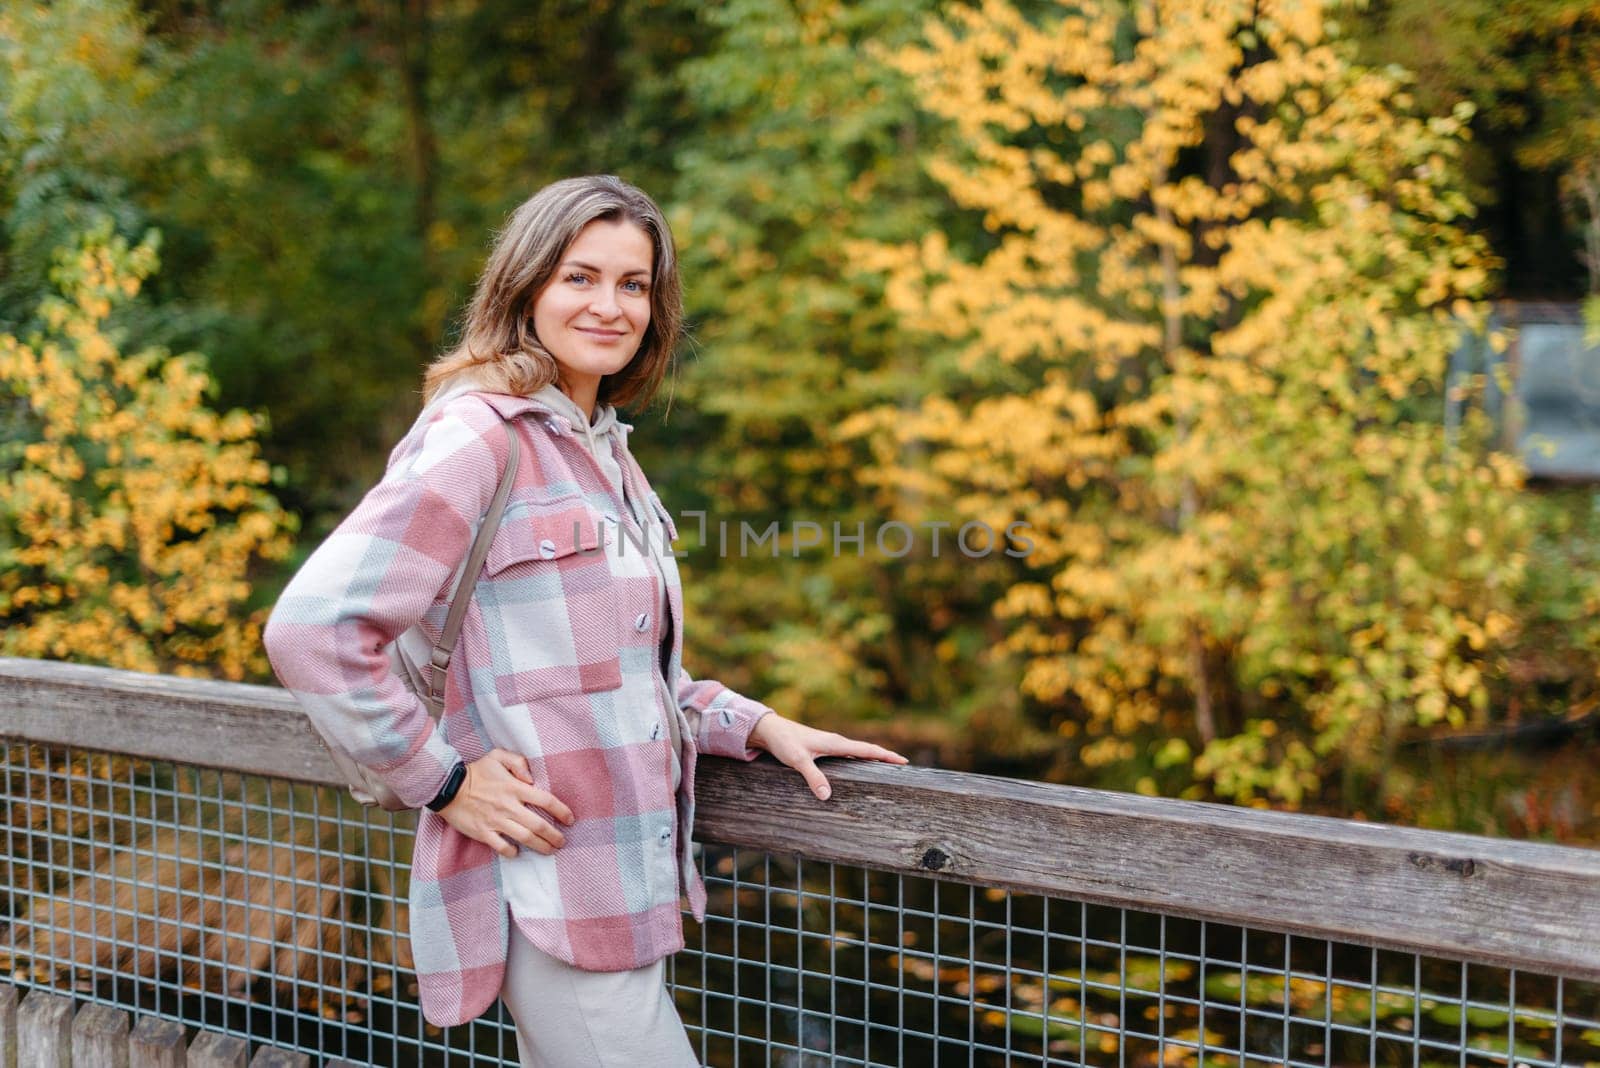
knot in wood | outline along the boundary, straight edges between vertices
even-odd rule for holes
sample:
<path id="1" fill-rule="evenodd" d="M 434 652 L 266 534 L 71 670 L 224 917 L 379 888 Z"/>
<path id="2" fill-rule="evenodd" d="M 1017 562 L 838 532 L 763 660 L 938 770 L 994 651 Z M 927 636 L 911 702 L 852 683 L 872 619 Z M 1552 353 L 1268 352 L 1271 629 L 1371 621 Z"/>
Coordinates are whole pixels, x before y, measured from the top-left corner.
<path id="1" fill-rule="evenodd" d="M 937 847 L 931 847 L 924 852 L 919 863 L 922 868 L 932 871 L 939 871 L 946 867 L 951 859 L 948 853 Z"/>
<path id="2" fill-rule="evenodd" d="M 1409 862 L 1419 870 L 1427 870 L 1437 867 L 1446 872 L 1470 879 L 1476 872 L 1476 863 L 1472 858 L 1437 857 L 1422 853 L 1414 852 L 1407 855 Z"/>

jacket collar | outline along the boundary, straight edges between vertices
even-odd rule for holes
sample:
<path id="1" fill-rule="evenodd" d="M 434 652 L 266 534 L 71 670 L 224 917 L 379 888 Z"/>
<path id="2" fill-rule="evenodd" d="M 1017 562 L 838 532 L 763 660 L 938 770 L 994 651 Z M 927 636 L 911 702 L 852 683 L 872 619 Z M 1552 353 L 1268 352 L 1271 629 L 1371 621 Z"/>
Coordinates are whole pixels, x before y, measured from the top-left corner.
<path id="1" fill-rule="evenodd" d="M 524 396 L 473 390 L 478 396 L 495 409 L 501 417 L 509 420 L 531 412 L 540 412 L 560 419 L 568 429 L 578 430 L 582 428 L 574 421 L 581 418 L 581 412 L 568 400 L 564 408 L 558 401 L 548 400 L 538 395 Z M 617 429 L 625 436 L 633 429 L 632 425 L 615 418 L 614 409 L 610 409 Z M 603 412 L 597 424 L 604 423 L 608 416 Z"/>

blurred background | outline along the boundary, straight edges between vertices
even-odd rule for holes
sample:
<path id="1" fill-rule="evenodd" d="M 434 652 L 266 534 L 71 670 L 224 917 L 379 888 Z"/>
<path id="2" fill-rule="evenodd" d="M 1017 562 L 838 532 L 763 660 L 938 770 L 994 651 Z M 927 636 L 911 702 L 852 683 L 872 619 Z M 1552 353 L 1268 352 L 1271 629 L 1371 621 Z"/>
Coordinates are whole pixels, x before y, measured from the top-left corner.
<path id="1" fill-rule="evenodd" d="M 692 338 L 659 402 L 633 415 L 635 449 L 683 533 L 690 667 L 810 721 L 886 741 L 924 761 L 989 773 L 1592 845 L 1600 841 L 1600 5 L 1590 0 L 1017 2 L 968 5 L 900 0 L 302 3 L 65 1 L 0 8 L 0 653 L 266 682 L 259 625 L 293 568 L 374 480 L 418 409 L 421 368 L 449 343 L 494 229 L 536 188 L 566 174 L 616 172 L 666 207 L 680 245 Z M 1026 523 L 1026 553 L 957 551 L 956 530 Z M 716 524 L 779 527 L 777 542 L 719 553 Z M 818 546 L 795 544 L 804 523 L 825 531 Z"/>

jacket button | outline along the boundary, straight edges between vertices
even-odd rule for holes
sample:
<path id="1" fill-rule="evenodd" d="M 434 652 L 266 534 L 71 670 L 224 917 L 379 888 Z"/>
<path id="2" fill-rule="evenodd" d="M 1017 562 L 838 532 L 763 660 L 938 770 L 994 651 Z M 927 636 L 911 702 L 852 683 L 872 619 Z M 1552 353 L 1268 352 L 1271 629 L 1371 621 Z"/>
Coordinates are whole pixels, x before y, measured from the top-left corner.
<path id="1" fill-rule="evenodd" d="M 641 633 L 648 629 L 650 622 L 650 617 L 649 613 L 640 613 L 636 618 L 634 625 L 636 630 Z"/>
<path id="2" fill-rule="evenodd" d="M 543 559 L 553 559 L 556 555 L 556 546 L 552 539 L 543 539 L 539 544 L 539 551 Z"/>

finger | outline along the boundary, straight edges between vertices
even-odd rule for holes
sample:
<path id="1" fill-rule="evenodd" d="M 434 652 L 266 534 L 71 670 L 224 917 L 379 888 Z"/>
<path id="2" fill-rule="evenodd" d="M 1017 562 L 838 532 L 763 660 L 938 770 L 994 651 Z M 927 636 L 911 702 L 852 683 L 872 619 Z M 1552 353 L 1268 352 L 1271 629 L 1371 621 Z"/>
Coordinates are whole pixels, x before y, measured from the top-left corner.
<path id="1" fill-rule="evenodd" d="M 575 816 L 567 805 L 550 792 L 538 787 L 518 784 L 513 791 L 519 806 L 524 809 L 537 811 L 542 815 L 546 814 L 567 826 L 571 826 L 575 821 Z"/>
<path id="2" fill-rule="evenodd" d="M 533 804 L 548 813 L 567 826 L 571 826 L 575 821 L 575 816 L 567 805 L 554 795 L 543 789 L 535 788 Z"/>
<path id="3" fill-rule="evenodd" d="M 831 794 L 831 787 L 826 778 L 810 757 L 802 757 L 792 765 L 800 774 L 815 795 L 821 800 L 827 800 Z"/>
<path id="4" fill-rule="evenodd" d="M 899 754 L 882 746 L 862 740 L 852 738 L 833 732 L 819 732 L 811 741 L 810 749 L 817 755 L 842 756 L 898 762 L 905 762 L 905 758 Z"/>
<path id="5" fill-rule="evenodd" d="M 475 834 L 471 836 L 488 846 L 501 856 L 509 858 L 515 857 L 517 853 L 517 848 L 516 844 L 493 830 L 486 830 L 481 834 Z"/>
<path id="6" fill-rule="evenodd" d="M 550 851 L 561 848 L 565 843 L 565 836 L 560 829 L 544 819 L 540 818 L 534 828 L 534 832 L 538 839 L 548 845 Z"/>
<path id="7" fill-rule="evenodd" d="M 829 756 L 852 756 L 859 759 L 878 759 L 893 764 L 905 764 L 910 762 L 895 751 L 870 742 L 863 742 L 857 739 L 847 739 L 841 735 L 834 735 L 827 743 L 826 747 L 817 747 Z"/>
<path id="8" fill-rule="evenodd" d="M 553 848 L 558 848 L 565 843 L 565 834 L 542 813 L 530 807 L 524 806 L 506 814 L 506 818 L 516 824 L 521 831 L 547 843 Z M 522 839 L 526 844 L 527 838 Z"/>
<path id="9" fill-rule="evenodd" d="M 558 848 L 565 843 L 565 836 L 561 829 L 538 812 L 526 807 L 520 812 L 514 818 L 534 835 L 549 843 L 553 847 Z"/>
<path id="10" fill-rule="evenodd" d="M 491 751 L 490 756 L 515 777 L 530 784 L 533 780 L 528 762 L 525 756 L 498 748 Z"/>
<path id="11" fill-rule="evenodd" d="M 519 818 L 507 818 L 499 829 L 501 833 L 528 848 L 547 855 L 564 844 L 564 836 L 556 829 L 540 818 L 534 817 L 532 821 Z"/>

